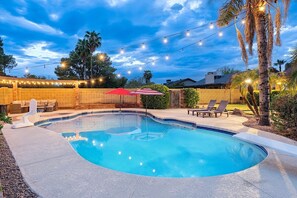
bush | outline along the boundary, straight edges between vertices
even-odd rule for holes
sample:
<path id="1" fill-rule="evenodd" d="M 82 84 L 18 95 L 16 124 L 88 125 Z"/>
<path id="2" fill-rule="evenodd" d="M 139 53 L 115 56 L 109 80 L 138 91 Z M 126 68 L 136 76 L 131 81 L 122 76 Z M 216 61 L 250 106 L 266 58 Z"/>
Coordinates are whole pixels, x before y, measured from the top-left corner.
<path id="1" fill-rule="evenodd" d="M 157 96 L 151 96 L 141 95 L 141 100 L 143 104 L 143 106 L 148 108 L 149 109 L 165 109 L 169 107 L 169 100 L 170 96 L 169 89 L 167 86 L 156 84 L 152 84 L 154 85 L 148 85 L 141 87 L 144 88 L 150 88 L 153 90 L 159 91 L 160 92 L 164 94 L 165 95 Z"/>
<path id="2" fill-rule="evenodd" d="M 197 89 L 191 88 L 185 88 L 187 89 L 183 89 L 184 93 L 184 100 L 187 108 L 192 108 L 196 107 L 196 106 L 199 101 L 199 95 L 197 91 L 195 90 Z"/>
<path id="3" fill-rule="evenodd" d="M 297 93 L 296 95 L 284 94 L 285 95 L 280 95 L 276 96 L 272 102 L 271 106 L 272 114 L 273 125 L 279 129 L 280 130 L 285 130 L 297 134 Z"/>
<path id="4" fill-rule="evenodd" d="M 270 100 L 273 101 L 276 97 L 277 96 L 282 92 L 278 91 L 272 91 L 270 96 Z"/>
<path id="5" fill-rule="evenodd" d="M 259 92 L 254 92 L 254 96 L 256 101 L 257 106 L 259 106 Z M 252 106 L 253 102 L 252 104 L 252 98 L 250 94 L 248 92 L 247 94 L 247 99 Z"/>
<path id="6" fill-rule="evenodd" d="M 5 123 L 11 124 L 12 123 L 12 119 L 4 114 L 5 113 L 0 113 L 0 132 L 4 126 Z"/>

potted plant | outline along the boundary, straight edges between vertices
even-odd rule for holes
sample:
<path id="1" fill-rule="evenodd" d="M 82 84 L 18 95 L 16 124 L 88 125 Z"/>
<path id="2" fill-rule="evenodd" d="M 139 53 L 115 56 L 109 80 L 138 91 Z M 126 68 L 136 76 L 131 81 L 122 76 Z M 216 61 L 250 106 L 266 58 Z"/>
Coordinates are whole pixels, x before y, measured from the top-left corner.
<path id="1" fill-rule="evenodd" d="M 0 113 L 0 134 L 2 134 L 2 128 L 3 128 L 5 123 L 11 124 L 12 122 L 11 118 L 7 116 L 3 113 Z"/>

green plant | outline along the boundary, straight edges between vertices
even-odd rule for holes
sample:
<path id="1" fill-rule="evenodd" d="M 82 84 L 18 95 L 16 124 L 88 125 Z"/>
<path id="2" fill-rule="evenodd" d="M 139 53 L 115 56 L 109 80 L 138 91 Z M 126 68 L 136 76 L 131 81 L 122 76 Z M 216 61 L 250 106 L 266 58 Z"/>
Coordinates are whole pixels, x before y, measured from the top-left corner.
<path id="1" fill-rule="evenodd" d="M 196 106 L 199 101 L 199 95 L 197 91 L 195 90 L 197 89 L 191 88 L 187 88 L 183 90 L 184 92 L 184 100 L 187 108 L 192 108 L 196 107 Z"/>
<path id="2" fill-rule="evenodd" d="M 144 88 L 150 88 L 153 90 L 159 91 L 160 92 L 164 94 L 165 95 L 157 96 L 151 96 L 141 95 L 141 100 L 143 104 L 143 106 L 148 108 L 151 109 L 165 109 L 169 107 L 169 99 L 170 95 L 169 92 L 169 88 L 166 86 L 158 84 L 154 84 L 152 85 L 148 85 L 141 87 Z"/>
<path id="3" fill-rule="evenodd" d="M 0 132 L 4 126 L 4 123 L 7 123 L 11 124 L 12 122 L 11 118 L 7 116 L 3 113 L 0 113 Z"/>
<path id="4" fill-rule="evenodd" d="M 273 125 L 280 130 L 284 130 L 297 134 L 297 94 L 293 95 L 287 94 L 281 94 L 277 96 L 276 96 L 272 102 L 271 109 L 272 115 Z"/>
<path id="5" fill-rule="evenodd" d="M 253 93 L 254 95 L 255 101 L 258 107 L 259 105 L 259 92 L 258 91 L 254 91 Z M 246 97 L 247 99 L 250 103 L 251 105 L 252 103 L 252 98 L 250 93 L 247 93 Z"/>

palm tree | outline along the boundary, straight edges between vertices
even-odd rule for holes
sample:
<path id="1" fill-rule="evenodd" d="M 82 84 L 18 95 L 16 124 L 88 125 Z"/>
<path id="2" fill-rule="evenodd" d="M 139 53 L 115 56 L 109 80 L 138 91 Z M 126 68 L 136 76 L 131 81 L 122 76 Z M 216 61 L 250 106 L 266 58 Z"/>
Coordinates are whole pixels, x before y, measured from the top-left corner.
<path id="1" fill-rule="evenodd" d="M 101 40 L 102 38 L 100 37 L 100 33 L 97 33 L 94 31 L 91 32 L 87 31 L 85 37 L 85 38 L 88 42 L 88 48 L 90 53 L 91 65 L 91 80 L 93 77 L 93 69 L 92 64 L 93 66 L 92 59 L 93 53 L 95 52 L 96 48 L 100 47 L 101 45 Z"/>
<path id="2" fill-rule="evenodd" d="M 81 62 L 83 66 L 83 78 L 85 81 L 86 77 L 86 60 L 89 55 L 88 41 L 85 39 L 79 39 L 75 49 L 76 52 L 80 58 Z"/>
<path id="3" fill-rule="evenodd" d="M 258 107 L 254 94 L 254 87 L 257 87 L 258 85 L 258 81 L 259 75 L 257 70 L 249 70 L 247 71 L 238 73 L 234 75 L 233 75 L 231 83 L 231 88 L 239 88 L 239 90 L 244 101 L 247 105 L 250 110 L 252 111 L 255 116 L 259 117 L 259 112 Z M 248 93 L 249 93 L 251 97 L 251 101 L 249 101 L 247 97 Z"/>
<path id="4" fill-rule="evenodd" d="M 281 19 L 281 11 L 279 5 L 283 1 L 284 15 L 286 19 L 290 0 L 228 0 L 220 10 L 219 17 L 217 22 L 219 26 L 225 26 L 234 20 L 236 22 L 240 14 L 244 14 L 245 28 L 244 32 L 245 36 L 245 40 L 248 45 L 249 53 L 251 56 L 253 53 L 253 47 L 254 37 L 256 34 L 257 43 L 259 75 L 259 84 L 260 106 L 260 114 L 259 125 L 263 125 L 270 126 L 269 111 L 269 76 L 268 69 L 271 64 L 271 58 L 274 40 L 274 25 L 272 19 L 271 9 L 275 9 L 275 25 L 276 29 L 275 40 L 275 45 L 281 45 L 280 37 Z M 248 63 L 248 58 L 243 38 L 240 31 L 236 28 L 237 35 L 242 51 L 242 57 L 246 64 Z"/>
<path id="5" fill-rule="evenodd" d="M 150 83 L 150 80 L 152 77 L 153 76 L 150 70 L 146 70 L 145 72 L 144 70 L 143 78 L 145 79 L 145 83 L 148 84 Z"/>
<path id="6" fill-rule="evenodd" d="M 282 72 L 282 65 L 285 64 L 286 61 L 285 60 L 281 60 L 277 59 L 277 62 L 273 64 L 276 66 L 279 66 L 279 72 Z"/>

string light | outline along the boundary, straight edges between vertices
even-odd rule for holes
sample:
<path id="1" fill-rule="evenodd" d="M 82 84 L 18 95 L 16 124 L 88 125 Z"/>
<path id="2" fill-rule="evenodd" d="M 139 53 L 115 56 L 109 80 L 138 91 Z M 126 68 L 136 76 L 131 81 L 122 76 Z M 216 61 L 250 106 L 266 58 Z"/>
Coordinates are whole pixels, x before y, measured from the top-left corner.
<path id="1" fill-rule="evenodd" d="M 141 46 L 142 49 L 146 49 L 146 46 L 143 42 Z"/>
<path id="2" fill-rule="evenodd" d="M 259 10 L 260 12 L 264 12 L 266 8 L 265 4 L 261 6 L 260 5 Z"/>
<path id="3" fill-rule="evenodd" d="M 130 69 L 127 73 L 130 75 L 131 73 Z"/>
<path id="4" fill-rule="evenodd" d="M 124 54 L 124 50 L 123 47 L 120 51 L 121 54 Z"/>
<path id="5" fill-rule="evenodd" d="M 204 45 L 203 44 L 201 40 L 198 42 L 199 47 L 200 46 Z"/>
<path id="6" fill-rule="evenodd" d="M 103 79 L 101 78 L 99 78 L 99 82 L 103 82 Z"/>
<path id="7" fill-rule="evenodd" d="M 95 82 L 95 80 L 91 80 L 91 83 L 94 84 Z"/>
<path id="8" fill-rule="evenodd" d="M 104 54 L 100 54 L 99 57 L 99 58 L 101 61 L 104 60 L 105 57 Z"/>
<path id="9" fill-rule="evenodd" d="M 169 56 L 167 54 L 165 57 L 165 60 L 169 60 Z"/>
<path id="10" fill-rule="evenodd" d="M 154 60 L 152 63 L 153 67 L 155 64 Z"/>
<path id="11" fill-rule="evenodd" d="M 117 74 L 117 77 L 120 78 L 121 76 L 121 74 Z"/>
<path id="12" fill-rule="evenodd" d="M 188 29 L 186 32 L 186 36 L 189 37 L 190 35 L 190 31 Z"/>
<path id="13" fill-rule="evenodd" d="M 214 24 L 212 22 L 209 26 L 210 29 L 214 29 Z"/>
<path id="14" fill-rule="evenodd" d="M 240 22 L 243 24 L 245 24 L 245 20 L 244 19 Z"/>
<path id="15" fill-rule="evenodd" d="M 143 68 L 141 67 L 139 67 L 140 72 Z"/>
<path id="16" fill-rule="evenodd" d="M 166 44 L 168 43 L 168 38 L 166 37 L 163 38 L 163 43 Z"/>
<path id="17" fill-rule="evenodd" d="M 25 73 L 29 73 L 29 70 L 26 66 Z"/>
<path id="18" fill-rule="evenodd" d="M 221 37 L 223 36 L 223 32 L 219 32 L 218 34 L 220 38 Z"/>

